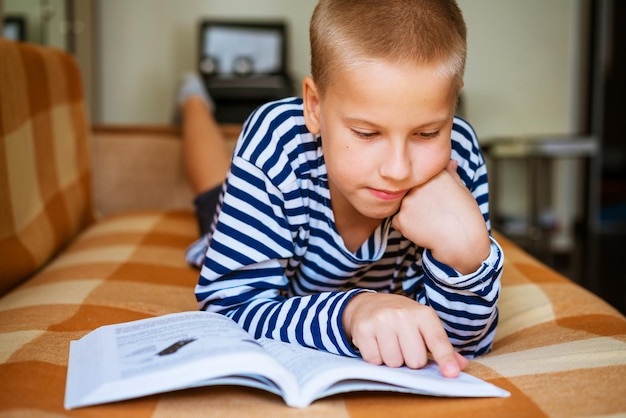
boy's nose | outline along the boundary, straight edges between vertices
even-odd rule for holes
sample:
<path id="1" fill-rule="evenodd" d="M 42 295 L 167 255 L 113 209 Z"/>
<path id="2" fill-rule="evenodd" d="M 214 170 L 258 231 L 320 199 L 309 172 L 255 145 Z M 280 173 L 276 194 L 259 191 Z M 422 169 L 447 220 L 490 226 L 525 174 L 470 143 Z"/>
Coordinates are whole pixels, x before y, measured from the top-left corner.
<path id="1" fill-rule="evenodd" d="M 385 155 L 381 155 L 380 175 L 384 178 L 395 181 L 400 181 L 405 180 L 410 176 L 412 169 L 412 164 L 409 153 L 404 144 L 399 144 L 394 146 L 390 146 Z"/>

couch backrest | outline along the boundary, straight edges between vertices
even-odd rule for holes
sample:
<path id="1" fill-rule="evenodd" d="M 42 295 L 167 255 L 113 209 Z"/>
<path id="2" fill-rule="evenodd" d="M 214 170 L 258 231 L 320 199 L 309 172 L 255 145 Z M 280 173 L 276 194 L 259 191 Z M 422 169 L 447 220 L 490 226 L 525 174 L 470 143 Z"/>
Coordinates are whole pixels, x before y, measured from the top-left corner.
<path id="1" fill-rule="evenodd" d="M 87 115 L 85 111 L 80 73 L 75 60 L 65 52 L 57 49 L 25 43 L 19 43 L 0 38 L 0 295 L 38 269 L 92 220 L 92 209 L 89 149 L 90 145 Z"/>

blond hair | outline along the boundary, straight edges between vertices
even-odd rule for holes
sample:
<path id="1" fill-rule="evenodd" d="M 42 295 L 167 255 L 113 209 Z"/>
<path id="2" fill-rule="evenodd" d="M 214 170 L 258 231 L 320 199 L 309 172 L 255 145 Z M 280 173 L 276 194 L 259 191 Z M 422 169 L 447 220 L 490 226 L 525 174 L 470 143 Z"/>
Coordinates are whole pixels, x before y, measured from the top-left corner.
<path id="1" fill-rule="evenodd" d="M 467 52 L 466 39 L 466 27 L 461 11 L 454 0 L 320 0 L 315 9 L 310 23 L 311 61 L 311 74 L 322 94 L 332 81 L 332 76 L 346 67 L 358 65 L 359 61 L 380 59 L 390 62 L 413 62 L 417 64 L 436 64 L 442 75 L 453 77 L 461 88 Z"/>

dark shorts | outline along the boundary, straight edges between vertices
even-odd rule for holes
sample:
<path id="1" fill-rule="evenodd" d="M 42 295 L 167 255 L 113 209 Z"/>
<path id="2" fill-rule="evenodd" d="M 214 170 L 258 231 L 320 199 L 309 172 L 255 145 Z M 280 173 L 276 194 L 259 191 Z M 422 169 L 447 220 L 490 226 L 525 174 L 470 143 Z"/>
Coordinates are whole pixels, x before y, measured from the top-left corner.
<path id="1" fill-rule="evenodd" d="M 214 188 L 206 191 L 198 195 L 193 201 L 200 234 L 202 236 L 209 232 L 209 230 L 216 212 L 222 187 L 221 184 Z"/>

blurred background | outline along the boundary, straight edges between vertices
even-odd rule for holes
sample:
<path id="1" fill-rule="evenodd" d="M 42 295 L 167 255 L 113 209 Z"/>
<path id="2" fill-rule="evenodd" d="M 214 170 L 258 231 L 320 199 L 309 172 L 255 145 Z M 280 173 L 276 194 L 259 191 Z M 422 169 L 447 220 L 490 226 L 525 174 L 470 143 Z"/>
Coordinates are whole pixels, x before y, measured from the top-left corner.
<path id="1" fill-rule="evenodd" d="M 611 0 L 458 0 L 468 27 L 469 54 L 459 113 L 474 125 L 489 162 L 492 225 L 545 262 L 626 312 L 626 267 L 621 261 L 626 235 L 626 140 L 620 128 L 626 75 L 626 38 L 622 23 L 626 17 L 626 2 Z M 185 71 L 199 71 L 203 50 L 202 24 L 207 21 L 279 22 L 285 25 L 285 69 L 295 95 L 299 94 L 301 79 L 309 73 L 308 22 L 317 0 L 0 0 L 0 13 L 3 36 L 62 48 L 75 55 L 81 68 L 91 120 L 95 124 L 170 125 L 177 82 Z"/>

